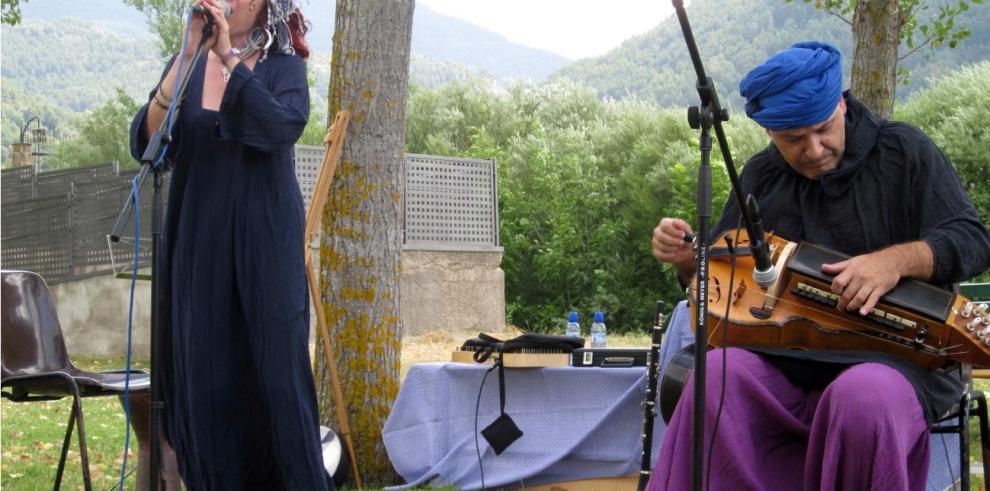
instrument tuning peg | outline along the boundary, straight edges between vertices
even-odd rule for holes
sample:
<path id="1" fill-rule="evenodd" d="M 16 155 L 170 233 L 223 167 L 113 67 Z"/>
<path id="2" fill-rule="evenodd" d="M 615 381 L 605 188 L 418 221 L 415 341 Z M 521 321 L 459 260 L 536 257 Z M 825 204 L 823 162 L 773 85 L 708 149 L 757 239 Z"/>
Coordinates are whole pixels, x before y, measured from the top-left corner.
<path id="1" fill-rule="evenodd" d="M 972 313 L 974 309 L 974 304 L 971 302 L 967 302 L 963 307 L 961 314 L 960 314 L 962 318 L 969 318 Z"/>

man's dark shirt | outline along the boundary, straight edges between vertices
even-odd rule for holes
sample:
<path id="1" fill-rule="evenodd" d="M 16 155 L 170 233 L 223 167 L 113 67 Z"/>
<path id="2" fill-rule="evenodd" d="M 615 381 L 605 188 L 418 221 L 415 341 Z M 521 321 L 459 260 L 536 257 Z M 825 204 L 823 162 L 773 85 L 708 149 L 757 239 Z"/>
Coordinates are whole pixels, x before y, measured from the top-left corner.
<path id="1" fill-rule="evenodd" d="M 853 255 L 869 253 L 890 245 L 922 240 L 930 245 L 934 254 L 934 267 L 930 283 L 948 285 L 971 278 L 990 266 L 990 237 L 965 193 L 959 178 L 946 157 L 922 131 L 910 125 L 880 119 L 847 93 L 846 146 L 840 165 L 817 180 L 807 179 L 791 168 L 773 143 L 749 160 L 741 175 L 742 190 L 755 196 L 759 205 L 765 228 L 790 241 L 807 241 Z M 738 208 L 731 194 L 716 230 L 737 228 Z"/>
<path id="2" fill-rule="evenodd" d="M 765 229 L 790 241 L 806 241 L 840 251 L 852 256 L 868 253 L 895 244 L 923 240 L 932 248 L 934 260 L 931 283 L 946 286 L 973 277 L 990 266 L 990 236 L 965 193 L 959 178 L 946 157 L 922 131 L 909 125 L 881 119 L 846 92 L 846 147 L 839 165 L 816 180 L 807 179 L 791 168 L 773 143 L 750 159 L 745 166 L 740 178 L 744 194 L 753 194 L 759 205 Z M 895 358 L 874 353 L 777 352 L 773 350 L 759 350 L 768 354 L 800 384 L 823 387 L 848 364 L 870 360 L 882 362 L 900 370 L 915 387 L 929 422 L 957 401 L 961 388 L 956 382 Z M 739 227 L 739 210 L 732 194 L 714 231 L 713 242 L 720 232 Z"/>

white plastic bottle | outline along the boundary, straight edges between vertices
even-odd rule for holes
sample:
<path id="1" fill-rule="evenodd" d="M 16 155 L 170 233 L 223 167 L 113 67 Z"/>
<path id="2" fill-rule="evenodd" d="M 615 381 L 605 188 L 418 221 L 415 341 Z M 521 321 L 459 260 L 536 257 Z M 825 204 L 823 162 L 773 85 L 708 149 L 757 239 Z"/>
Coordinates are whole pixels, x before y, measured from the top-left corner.
<path id="1" fill-rule="evenodd" d="M 591 348 L 605 348 L 607 343 L 606 327 L 604 323 L 604 314 L 600 311 L 596 311 L 594 315 L 594 321 L 591 327 L 590 334 L 591 332 Z"/>
<path id="2" fill-rule="evenodd" d="M 581 338 L 581 331 L 580 326 L 578 322 L 578 313 L 572 310 L 569 314 L 568 322 L 565 329 L 565 336 L 572 337 Z"/>

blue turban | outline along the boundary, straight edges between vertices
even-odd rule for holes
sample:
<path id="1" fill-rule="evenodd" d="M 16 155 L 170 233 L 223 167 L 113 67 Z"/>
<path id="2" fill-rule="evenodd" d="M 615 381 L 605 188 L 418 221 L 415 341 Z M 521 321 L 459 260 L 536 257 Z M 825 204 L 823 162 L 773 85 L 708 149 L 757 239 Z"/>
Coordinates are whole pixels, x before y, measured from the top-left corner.
<path id="1" fill-rule="evenodd" d="M 816 42 L 801 42 L 774 55 L 761 65 L 753 69 L 740 83 L 740 93 L 746 100 L 745 108 L 747 115 L 763 127 L 772 130 L 807 127 L 828 120 L 834 112 L 842 93 L 841 55 L 837 49 L 828 44 Z"/>

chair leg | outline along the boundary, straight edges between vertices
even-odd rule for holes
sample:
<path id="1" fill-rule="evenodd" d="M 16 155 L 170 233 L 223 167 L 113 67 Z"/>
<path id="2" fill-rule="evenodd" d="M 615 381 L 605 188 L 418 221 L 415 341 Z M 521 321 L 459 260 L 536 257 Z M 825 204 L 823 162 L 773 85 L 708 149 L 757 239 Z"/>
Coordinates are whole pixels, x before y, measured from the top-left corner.
<path id="1" fill-rule="evenodd" d="M 76 419 L 76 413 L 75 406 L 74 404 L 71 410 L 63 442 L 60 459 L 57 469 L 54 487 L 54 491 L 59 491 L 63 474 L 69 446 L 71 441 L 72 434 Z"/>
<path id="2" fill-rule="evenodd" d="M 981 453 L 983 466 L 984 486 L 990 486 L 990 424 L 988 424 L 988 416 L 987 403 L 985 395 L 982 391 L 975 391 L 974 398 L 977 403 L 977 415 L 979 420 L 981 444 Z"/>
<path id="3" fill-rule="evenodd" d="M 71 424 L 74 418 L 78 427 L 78 437 L 80 450 L 80 454 L 85 491 L 92 491 L 92 484 L 89 470 L 88 451 L 86 443 L 82 405 L 81 401 L 82 399 L 78 386 L 74 379 L 70 375 L 63 373 L 59 373 L 73 393 L 73 408 L 70 417 L 70 425 L 63 443 L 62 455 L 57 474 L 55 489 L 59 490 L 65 460 L 67 455 L 68 445 L 71 434 L 72 426 Z"/>
<path id="4" fill-rule="evenodd" d="M 970 404 L 972 393 L 968 391 L 964 396 L 962 403 L 960 407 L 959 419 L 960 465 L 961 490 L 968 491 L 970 488 L 969 449 L 969 442 L 968 425 L 970 413 Z"/>
<path id="5" fill-rule="evenodd" d="M 88 451 L 86 441 L 84 426 L 83 413 L 80 394 L 77 387 L 73 387 L 75 391 L 74 400 L 74 409 L 77 413 L 78 437 L 84 485 L 85 491 L 92 491 L 92 484 L 89 470 Z"/>

